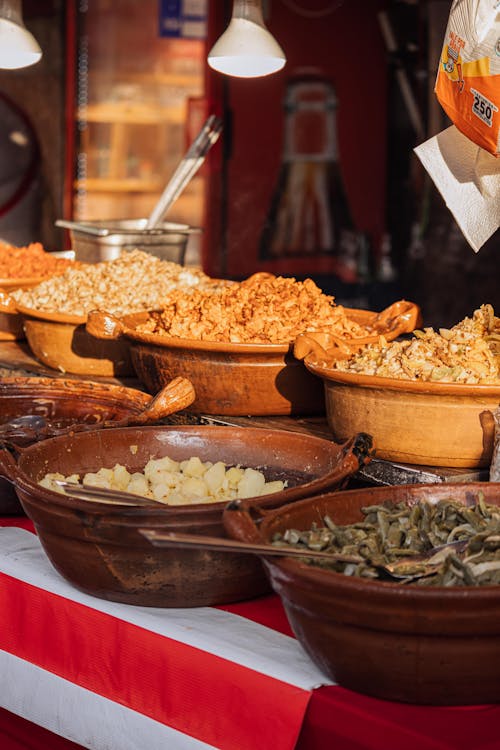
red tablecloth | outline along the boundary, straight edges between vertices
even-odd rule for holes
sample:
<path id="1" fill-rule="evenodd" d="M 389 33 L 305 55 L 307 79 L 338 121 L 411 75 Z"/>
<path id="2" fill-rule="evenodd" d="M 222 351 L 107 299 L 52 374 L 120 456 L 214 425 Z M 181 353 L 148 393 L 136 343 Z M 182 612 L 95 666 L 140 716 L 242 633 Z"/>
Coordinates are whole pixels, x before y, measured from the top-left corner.
<path id="1" fill-rule="evenodd" d="M 185 747 L 192 740 L 192 747 L 244 748 L 294 747 L 298 750 L 402 750 L 500 750 L 500 706 L 444 707 L 412 706 L 381 701 L 331 685 L 309 689 L 307 664 L 302 666 L 307 678 L 300 686 L 261 663 L 255 664 L 221 656 L 218 642 L 200 647 L 125 621 L 134 608 L 116 604 L 112 614 L 66 598 L 66 588 L 52 592 L 32 581 L 22 571 L 24 549 L 21 543 L 8 558 L 9 573 L 0 573 L 0 649 L 6 660 L 0 671 L 0 705 L 8 709 L 15 703 L 16 711 L 0 710 L 0 749 L 5 750 L 74 750 L 79 746 L 47 730 L 52 724 L 51 710 L 70 716 L 66 725 L 62 722 L 60 733 L 70 737 L 73 728 L 81 746 L 111 750 L 124 750 L 129 747 L 163 748 L 168 745 L 153 742 L 160 737 L 164 721 L 178 732 L 170 739 L 169 748 Z M 295 654 L 288 624 L 278 597 L 273 596 L 216 609 L 225 629 L 220 635 L 221 641 L 233 641 L 233 628 L 248 623 L 250 635 L 276 638 L 276 646 Z M 110 722 L 116 722 L 117 746 L 90 735 L 85 739 L 86 726 L 78 726 L 78 700 L 95 695 L 103 701 L 95 707 L 110 712 Z M 127 711 L 138 717 L 137 736 L 123 734 Z M 0 519 L 0 525 L 31 529 L 31 523 L 23 518 Z M 17 676 L 26 681 L 26 697 L 11 698 Z M 143 713 L 148 723 L 145 732 L 151 731 L 151 741 L 140 742 Z M 55 682 L 62 683 L 67 692 L 54 689 Z M 47 700 L 40 698 L 38 691 L 47 690 Z M 297 723 L 291 731 L 285 722 Z M 281 741 L 288 731 L 287 745 Z M 110 651 L 118 644 L 111 660 Z"/>

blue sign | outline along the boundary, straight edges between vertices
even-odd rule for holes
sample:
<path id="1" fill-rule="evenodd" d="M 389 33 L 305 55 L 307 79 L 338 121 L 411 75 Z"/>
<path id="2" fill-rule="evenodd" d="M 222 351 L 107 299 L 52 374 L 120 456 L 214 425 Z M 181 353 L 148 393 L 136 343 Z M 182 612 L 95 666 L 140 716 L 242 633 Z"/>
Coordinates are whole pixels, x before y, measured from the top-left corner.
<path id="1" fill-rule="evenodd" d="M 200 39 L 206 39 L 207 17 L 207 10 L 208 0 L 160 0 L 159 7 L 159 32 L 161 37 Z"/>

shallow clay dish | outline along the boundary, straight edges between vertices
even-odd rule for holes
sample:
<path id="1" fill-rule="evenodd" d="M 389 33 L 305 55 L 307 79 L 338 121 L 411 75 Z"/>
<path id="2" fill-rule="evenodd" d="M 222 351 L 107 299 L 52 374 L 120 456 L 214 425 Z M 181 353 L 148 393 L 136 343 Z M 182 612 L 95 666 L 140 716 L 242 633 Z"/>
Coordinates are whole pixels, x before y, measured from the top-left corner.
<path id="1" fill-rule="evenodd" d="M 223 461 L 227 464 L 260 468 L 268 479 L 287 478 L 289 485 L 285 490 L 258 500 L 272 507 L 340 486 L 366 461 L 370 441 L 363 435 L 342 446 L 323 439 L 289 431 L 206 426 L 122 428 L 78 433 L 46 440 L 22 450 L 17 466 L 9 452 L 0 450 L 0 474 L 15 483 L 16 491 L 26 513 L 32 520 L 49 559 L 57 570 L 77 588 L 101 598 L 141 605 L 174 607 L 207 606 L 249 598 L 269 591 L 269 585 L 259 559 L 247 554 L 155 548 L 137 531 L 141 527 L 223 537 L 222 514 L 225 503 L 168 506 L 159 504 L 149 508 L 90 502 L 56 493 L 37 484 L 48 472 L 60 472 L 66 476 L 121 464 L 131 471 L 142 471 L 149 459 L 167 455 L 178 461 L 197 455 L 203 461 Z"/>
<path id="2" fill-rule="evenodd" d="M 130 358 L 129 343 L 126 339 L 111 341 L 98 340 L 86 332 L 86 316 L 80 316 L 40 311 L 18 305 L 16 309 L 23 316 L 23 327 L 29 345 L 35 357 L 47 367 L 66 373 L 108 377 L 129 376 L 134 374 L 134 369 Z"/>
<path id="3" fill-rule="evenodd" d="M 34 442 L 63 431 L 100 428 L 125 422 L 129 424 L 155 423 L 173 412 L 183 409 L 194 397 L 192 386 L 186 379 L 172 382 L 154 399 L 150 395 L 135 389 L 111 384 L 56 378 L 28 377 L 14 377 L 0 379 L 0 430 L 3 440 L 17 451 Z M 11 483 L 0 480 L 0 514 L 10 515 L 23 513 Z M 34 431 L 23 427 L 15 437 L 11 429 L 6 431 L 7 423 L 27 415 L 36 415 L 44 418 L 46 425 Z"/>
<path id="4" fill-rule="evenodd" d="M 345 372 L 323 367 L 315 361 L 313 354 L 305 358 L 306 369 L 323 379 L 327 420 L 336 440 L 362 430 L 373 436 L 377 457 L 392 461 L 431 466 L 464 467 L 472 468 L 489 466 L 493 453 L 494 425 L 493 412 L 500 402 L 500 386 L 435 383 L 386 378 Z"/>
<path id="5" fill-rule="evenodd" d="M 280 596 L 295 634 L 308 654 L 324 673 L 344 687 L 387 700 L 436 705 L 498 703 L 500 692 L 500 586 L 454 587 L 420 587 L 416 585 L 363 579 L 315 567 L 291 558 L 266 557 L 264 562 L 274 589 Z M 253 521 L 250 513 L 238 510 L 225 510 L 223 521 L 230 536 L 243 541 L 269 543 L 275 533 L 291 528 L 310 529 L 313 522 L 321 523 L 326 513 L 338 524 L 349 524 L 362 519 L 361 508 L 386 501 L 414 503 L 423 498 L 432 501 L 452 498 L 466 503 L 482 491 L 487 502 L 500 506 L 500 485 L 495 483 L 469 483 L 448 485 L 408 485 L 345 491 L 309 499 L 266 513 L 258 526 Z"/>
<path id="6" fill-rule="evenodd" d="M 99 339 L 119 341 L 125 339 L 131 341 L 130 354 L 136 374 L 150 392 L 154 393 L 173 377 L 182 374 L 193 382 L 197 397 L 190 410 L 195 413 L 238 416 L 303 415 L 323 414 L 325 410 L 323 389 L 300 361 L 303 352 L 309 350 L 315 334 L 311 334 L 299 345 L 300 357 L 295 357 L 292 345 L 226 343 L 183 339 L 142 332 L 137 328 L 149 318 L 147 312 L 125 316 L 119 319 L 105 312 L 95 311 L 88 315 L 87 330 Z M 385 330 L 389 339 L 406 330 L 413 330 L 419 317 L 418 308 L 411 303 L 396 303 L 386 315 L 364 310 L 347 310 L 348 317 L 366 326 L 373 324 L 377 331 Z M 378 340 L 378 331 L 370 340 Z"/>

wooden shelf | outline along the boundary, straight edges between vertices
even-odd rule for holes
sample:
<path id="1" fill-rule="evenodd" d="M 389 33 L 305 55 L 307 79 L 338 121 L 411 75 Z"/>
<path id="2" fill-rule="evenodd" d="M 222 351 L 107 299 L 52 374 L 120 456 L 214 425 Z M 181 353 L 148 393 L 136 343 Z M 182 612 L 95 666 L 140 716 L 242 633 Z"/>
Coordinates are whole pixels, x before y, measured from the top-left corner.
<path id="1" fill-rule="evenodd" d="M 79 122 L 97 123 L 146 125 L 171 124 L 182 124 L 185 120 L 185 110 L 184 105 L 164 107 L 145 103 L 123 102 L 104 102 L 99 104 L 89 105 L 78 109 L 77 115 Z"/>
<path id="2" fill-rule="evenodd" d="M 108 192 L 115 193 L 138 192 L 155 192 L 159 193 L 164 189 L 164 184 L 160 179 L 122 178 L 124 179 L 102 178 L 86 178 L 88 179 L 76 180 L 74 183 L 76 189 L 91 192 Z"/>

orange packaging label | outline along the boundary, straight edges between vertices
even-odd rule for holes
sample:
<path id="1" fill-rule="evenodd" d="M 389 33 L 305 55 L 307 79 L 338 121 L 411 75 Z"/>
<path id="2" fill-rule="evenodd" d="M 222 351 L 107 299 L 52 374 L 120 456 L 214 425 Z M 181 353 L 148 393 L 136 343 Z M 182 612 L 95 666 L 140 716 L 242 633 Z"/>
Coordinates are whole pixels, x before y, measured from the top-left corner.
<path id="1" fill-rule="evenodd" d="M 435 88 L 436 95 L 441 105 L 456 127 L 471 140 L 495 156 L 500 156 L 499 136 L 500 122 L 500 74 L 496 73 L 499 64 L 496 59 L 493 73 L 490 57 L 484 54 L 484 44 L 481 48 L 482 56 L 472 59 L 464 60 L 463 51 L 467 44 L 466 40 L 449 28 L 447 38 L 442 50 Z M 499 55 L 500 51 L 494 47 L 491 51 L 491 55 Z"/>

